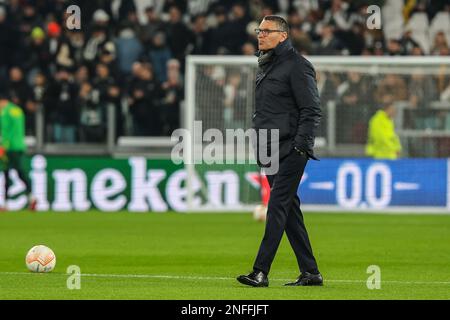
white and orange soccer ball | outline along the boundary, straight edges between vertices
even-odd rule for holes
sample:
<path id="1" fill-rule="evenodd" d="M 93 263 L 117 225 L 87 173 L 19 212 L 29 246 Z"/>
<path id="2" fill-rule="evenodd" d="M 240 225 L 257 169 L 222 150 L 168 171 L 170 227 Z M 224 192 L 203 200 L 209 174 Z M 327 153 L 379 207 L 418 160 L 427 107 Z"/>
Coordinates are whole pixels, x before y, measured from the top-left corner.
<path id="1" fill-rule="evenodd" d="M 26 256 L 26 265 L 29 270 L 33 272 L 44 273 L 51 272 L 55 268 L 56 262 L 56 257 L 54 253 L 51 249 L 46 246 L 42 245 L 37 245 L 29 250 Z"/>

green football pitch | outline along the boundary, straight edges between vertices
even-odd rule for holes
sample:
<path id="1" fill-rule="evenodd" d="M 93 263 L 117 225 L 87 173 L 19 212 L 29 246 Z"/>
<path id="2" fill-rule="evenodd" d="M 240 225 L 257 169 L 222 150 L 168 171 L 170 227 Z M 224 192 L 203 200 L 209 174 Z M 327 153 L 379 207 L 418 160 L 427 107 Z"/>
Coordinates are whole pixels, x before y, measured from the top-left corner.
<path id="1" fill-rule="evenodd" d="M 284 283 L 298 277 L 296 261 L 286 237 L 284 237 L 269 275 L 270 283 L 269 288 L 248 288 L 234 280 L 237 275 L 250 272 L 264 229 L 264 224 L 253 221 L 249 214 L 210 214 L 142 213 L 37 213 L 17 212 L 13 213 L 0 213 L 0 299 L 228 299 L 450 299 L 450 215 L 388 215 L 307 213 L 305 219 L 324 282 L 324 287 L 283 287 Z M 47 274 L 34 274 L 27 271 L 24 260 L 27 251 L 36 244 L 45 244 L 54 250 L 57 260 L 55 271 Z M 67 268 L 71 265 L 77 265 L 81 269 L 80 290 L 69 290 Z M 381 288 L 369 290 L 366 284 L 371 274 L 366 272 L 370 265 L 379 266 L 381 274 Z"/>

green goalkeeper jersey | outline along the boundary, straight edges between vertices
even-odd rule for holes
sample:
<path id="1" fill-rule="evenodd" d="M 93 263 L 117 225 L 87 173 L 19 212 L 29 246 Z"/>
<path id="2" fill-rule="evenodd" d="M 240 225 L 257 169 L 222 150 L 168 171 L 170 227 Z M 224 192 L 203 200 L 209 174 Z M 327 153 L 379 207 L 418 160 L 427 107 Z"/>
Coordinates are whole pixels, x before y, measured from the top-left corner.
<path id="1" fill-rule="evenodd" d="M 13 103 L 9 102 L 3 109 L 1 112 L 0 130 L 1 138 L 1 145 L 8 151 L 26 151 L 25 136 L 25 118 L 23 110 L 19 107 Z"/>

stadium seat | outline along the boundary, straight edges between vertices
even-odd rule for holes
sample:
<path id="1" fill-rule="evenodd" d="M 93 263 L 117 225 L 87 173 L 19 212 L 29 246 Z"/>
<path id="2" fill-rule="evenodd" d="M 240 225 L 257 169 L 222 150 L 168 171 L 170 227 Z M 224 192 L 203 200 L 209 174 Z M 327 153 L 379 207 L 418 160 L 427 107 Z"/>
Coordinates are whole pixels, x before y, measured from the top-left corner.
<path id="1" fill-rule="evenodd" d="M 429 21 L 426 13 L 422 12 L 418 12 L 413 14 L 407 24 L 406 28 L 411 30 L 414 32 L 423 33 L 428 32 L 429 28 Z"/>
<path id="2" fill-rule="evenodd" d="M 447 39 L 447 43 L 450 44 L 450 13 L 448 12 L 438 12 L 432 21 L 430 27 L 429 31 L 430 33 L 430 39 L 433 40 L 438 32 L 443 30 L 446 35 Z"/>
<path id="3" fill-rule="evenodd" d="M 388 0 L 382 9 L 382 17 L 384 25 L 383 26 L 383 32 L 386 39 L 398 39 L 402 37 L 403 31 L 404 20 L 402 12 L 403 5 L 398 1 L 392 0 Z"/>
<path id="4" fill-rule="evenodd" d="M 385 23 L 385 27 L 383 29 L 384 35 L 386 39 L 400 39 L 402 36 L 404 32 L 403 22 L 403 18 L 400 19 L 392 20 L 391 19 L 390 23 Z"/>
<path id="5" fill-rule="evenodd" d="M 430 50 L 429 27 L 429 22 L 427 14 L 423 12 L 418 12 L 413 14 L 407 24 L 405 30 L 409 30 L 412 31 L 412 37 L 423 49 L 425 54 L 429 54 Z"/>
<path id="6" fill-rule="evenodd" d="M 384 7 L 383 5 L 383 10 L 386 8 L 389 12 L 402 13 L 403 8 L 404 4 L 403 5 L 402 1 L 394 0 L 387 0 L 385 3 Z"/>

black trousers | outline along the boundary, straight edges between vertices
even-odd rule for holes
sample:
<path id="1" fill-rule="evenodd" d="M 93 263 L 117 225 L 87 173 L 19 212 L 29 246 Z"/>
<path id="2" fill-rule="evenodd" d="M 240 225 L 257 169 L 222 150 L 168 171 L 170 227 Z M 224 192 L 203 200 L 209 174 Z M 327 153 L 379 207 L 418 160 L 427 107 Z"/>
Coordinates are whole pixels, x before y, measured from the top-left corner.
<path id="1" fill-rule="evenodd" d="M 271 189 L 266 222 L 265 233 L 258 252 L 253 268 L 268 274 L 280 243 L 284 232 L 285 232 L 296 257 L 300 272 L 318 272 L 317 264 L 313 254 L 310 242 L 306 228 L 304 224 L 303 217 L 300 207 L 300 200 L 297 194 L 298 187 L 305 168 L 308 161 L 307 157 L 299 154 L 293 150 L 289 155 L 280 161 L 278 174 L 267 176 Z"/>

